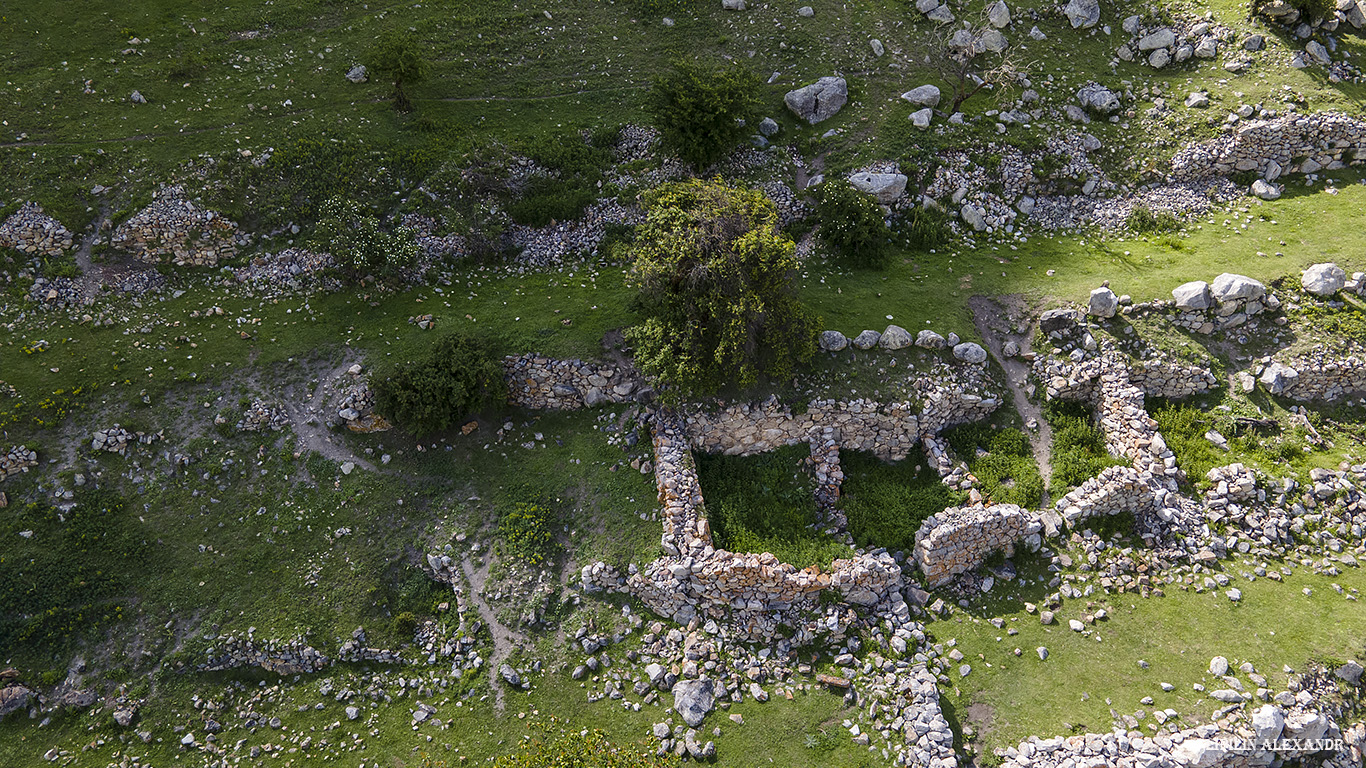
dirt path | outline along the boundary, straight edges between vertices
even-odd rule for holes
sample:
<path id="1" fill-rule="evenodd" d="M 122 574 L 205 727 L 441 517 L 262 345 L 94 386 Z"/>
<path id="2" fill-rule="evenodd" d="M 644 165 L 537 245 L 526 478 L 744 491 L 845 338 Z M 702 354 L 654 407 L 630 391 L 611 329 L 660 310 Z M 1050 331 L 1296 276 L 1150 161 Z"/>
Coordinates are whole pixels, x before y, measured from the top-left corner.
<path id="1" fill-rule="evenodd" d="M 481 619 L 489 628 L 494 645 L 494 651 L 487 665 L 490 685 L 495 695 L 495 708 L 500 715 L 505 709 L 505 694 L 499 669 L 515 648 L 517 643 L 526 641 L 523 636 L 502 624 L 482 596 L 492 564 L 492 557 L 487 557 L 479 568 L 475 569 L 468 558 L 463 558 L 461 562 L 462 570 L 469 584 L 468 596 L 479 614 Z"/>
<path id="2" fill-rule="evenodd" d="M 302 448 L 314 451 L 331 460 L 339 462 L 349 461 L 368 471 L 376 471 L 372 463 L 353 453 L 345 446 L 334 441 L 326 426 L 323 411 L 330 397 L 336 393 L 338 381 L 354 363 L 359 361 L 348 356 L 339 366 L 326 371 L 319 371 L 318 384 L 311 398 L 305 403 L 296 403 L 292 397 L 285 397 L 283 406 L 289 417 Z"/>
<path id="3" fill-rule="evenodd" d="M 1007 358 L 1003 353 L 1004 342 L 1014 341 L 1020 346 L 1021 354 L 1029 352 L 1035 326 L 1032 318 L 1024 334 L 1010 334 L 1011 316 L 1021 317 L 1030 313 L 1020 295 L 999 297 L 1006 306 L 981 295 L 969 298 L 969 305 L 975 326 L 982 337 L 989 352 L 1005 372 L 1007 384 L 1015 406 L 1026 426 L 1033 420 L 1037 425 L 1037 429 L 1024 429 L 1038 463 L 1045 489 L 1042 506 L 1046 508 L 1050 503 L 1047 490 L 1051 477 L 1051 459 L 1052 437 L 1051 429 L 1039 404 L 1032 402 L 1025 391 L 1030 371 L 1028 364 L 1020 357 Z"/>
<path id="4" fill-rule="evenodd" d="M 74 254 L 74 258 L 81 272 L 79 283 L 81 295 L 89 301 L 93 301 L 100 291 L 104 278 L 104 270 L 94 264 L 91 257 L 94 243 L 99 236 L 108 214 L 108 204 L 101 201 L 99 212 L 90 228 L 90 232 L 83 238 Z"/>

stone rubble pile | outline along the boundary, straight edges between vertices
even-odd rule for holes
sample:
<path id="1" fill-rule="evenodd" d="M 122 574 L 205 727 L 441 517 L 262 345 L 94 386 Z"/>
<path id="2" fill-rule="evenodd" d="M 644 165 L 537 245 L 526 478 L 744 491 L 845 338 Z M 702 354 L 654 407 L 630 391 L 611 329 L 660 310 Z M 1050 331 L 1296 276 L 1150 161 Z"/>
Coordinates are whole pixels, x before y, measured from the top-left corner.
<path id="1" fill-rule="evenodd" d="M 194 666 L 195 671 L 218 671 L 248 667 L 257 667 L 283 676 L 318 672 L 331 666 L 332 660 L 300 638 L 286 641 L 276 640 L 259 641 L 250 636 L 228 635 L 219 638 L 215 645 L 207 650 L 205 661 Z"/>
<path id="2" fill-rule="evenodd" d="M 38 458 L 36 452 L 22 445 L 17 445 L 10 448 L 8 452 L 0 456 L 0 481 L 21 473 L 27 473 L 29 469 L 38 465 Z"/>
<path id="3" fill-rule="evenodd" d="M 248 265 L 234 270 L 233 274 L 237 282 L 264 292 L 268 295 L 276 293 L 329 292 L 339 289 L 342 285 L 336 278 L 330 277 L 328 272 L 335 264 L 330 254 L 318 253 L 300 248 L 289 248 L 275 253 L 254 257 Z"/>
<path id="4" fill-rule="evenodd" d="M 40 205 L 33 202 L 26 202 L 19 209 L 0 223 L 0 248 L 10 248 L 29 255 L 56 257 L 62 255 L 73 247 L 73 235 L 61 223 L 44 213 Z"/>
<path id="5" fill-rule="evenodd" d="M 503 359 L 504 377 L 508 387 L 508 400 L 510 404 L 533 409 L 568 410 L 595 406 L 606 403 L 651 402 L 655 393 L 633 367 L 571 360 L 557 360 L 534 354 L 525 354 L 520 356 L 509 356 Z"/>
<path id="6" fill-rule="evenodd" d="M 246 244 L 246 236 L 239 235 L 237 225 L 213 211 L 200 207 L 186 197 L 182 187 L 165 187 L 156 193 L 154 201 L 115 229 L 110 240 L 111 246 L 130 253 L 142 261 L 157 263 L 168 257 L 175 265 L 211 266 L 236 254 L 239 247 Z"/>
<path id="7" fill-rule="evenodd" d="M 1008 557 L 1013 553 L 1015 543 L 1030 536 L 1031 549 L 1037 549 L 1041 542 L 1036 534 L 1043 528 L 1035 516 L 1013 504 L 995 504 L 988 506 L 979 503 L 969 507 L 951 507 L 926 519 L 915 535 L 915 560 L 930 587 L 943 585 L 957 575 L 976 568 L 993 552 L 1004 551 Z"/>
<path id="8" fill-rule="evenodd" d="M 101 450 L 126 455 L 127 449 L 130 445 L 140 444 L 149 445 L 164 437 L 164 431 L 149 433 L 140 431 L 130 432 L 116 423 L 113 427 L 96 431 L 93 435 L 90 448 L 94 450 Z"/>
<path id="9" fill-rule="evenodd" d="M 1202 20 L 1183 20 L 1174 25 L 1144 26 L 1139 16 L 1130 16 L 1123 21 L 1122 29 L 1131 36 L 1116 52 L 1117 57 L 1124 61 L 1142 60 L 1155 69 L 1161 69 L 1171 62 L 1182 63 L 1194 58 L 1212 59 L 1217 57 L 1222 43 L 1232 43 L 1234 39 L 1233 30 Z"/>
<path id="10" fill-rule="evenodd" d="M 1286 173 L 1315 173 L 1321 170 L 1333 170 L 1359 163 L 1366 149 L 1366 121 L 1340 113 L 1324 112 L 1310 115 L 1293 115 L 1267 120 L 1251 120 L 1237 125 L 1230 134 L 1181 149 L 1172 159 L 1172 179 L 1190 180 L 1215 176 L 1228 176 L 1237 172 L 1255 172 L 1268 181 L 1274 181 Z"/>
<path id="11" fill-rule="evenodd" d="M 283 408 L 256 398 L 248 407 L 236 425 L 236 430 L 245 432 L 280 431 L 290 425 L 290 418 Z"/>
<path id="12" fill-rule="evenodd" d="M 815 500 L 817 513 L 825 523 L 827 535 L 838 536 L 844 534 L 847 527 L 847 519 L 840 507 L 841 492 L 844 475 L 840 461 L 840 437 L 835 427 L 824 427 L 812 430 L 809 442 L 810 446 L 809 469 L 816 481 Z"/>

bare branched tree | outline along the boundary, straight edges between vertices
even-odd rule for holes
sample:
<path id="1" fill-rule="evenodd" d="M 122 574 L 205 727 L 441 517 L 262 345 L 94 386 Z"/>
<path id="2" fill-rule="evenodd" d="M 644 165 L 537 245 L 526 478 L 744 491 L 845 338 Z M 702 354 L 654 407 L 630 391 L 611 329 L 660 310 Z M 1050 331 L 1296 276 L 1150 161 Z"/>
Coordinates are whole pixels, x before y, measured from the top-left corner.
<path id="1" fill-rule="evenodd" d="M 963 21 L 958 25 L 933 34 L 926 42 L 921 63 L 948 85 L 952 92 L 950 104 L 945 114 L 956 113 L 963 103 L 984 90 L 992 90 L 1000 94 L 1009 93 L 1025 79 L 1027 71 L 1024 61 L 1008 44 L 1003 33 L 990 23 L 987 15 L 984 11 L 979 16 Z"/>

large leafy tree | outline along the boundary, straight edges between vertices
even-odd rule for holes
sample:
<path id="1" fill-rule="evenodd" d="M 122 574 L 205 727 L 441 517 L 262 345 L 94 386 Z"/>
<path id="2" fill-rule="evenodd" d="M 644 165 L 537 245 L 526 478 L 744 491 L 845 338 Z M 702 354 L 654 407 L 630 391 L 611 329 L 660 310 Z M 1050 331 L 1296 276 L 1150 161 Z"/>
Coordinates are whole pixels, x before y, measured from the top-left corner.
<path id="1" fill-rule="evenodd" d="M 702 170 L 719 160 L 747 134 L 746 123 L 758 118 L 760 80 L 755 74 L 739 64 L 716 66 L 681 60 L 675 62 L 671 71 L 655 79 L 647 103 L 647 109 L 666 146 L 685 161 Z"/>
<path id="2" fill-rule="evenodd" d="M 368 66 L 378 75 L 392 82 L 393 86 L 392 96 L 395 109 L 401 112 L 411 112 L 414 106 L 408 96 L 406 88 L 425 79 L 428 71 L 428 62 L 416 37 L 410 31 L 387 30 L 379 38 L 370 53 Z"/>
<path id="3" fill-rule="evenodd" d="M 648 216 L 637 232 L 631 281 L 639 290 L 634 306 L 646 319 L 625 333 L 635 348 L 636 364 L 672 387 L 665 396 L 675 399 L 711 395 L 726 385 L 749 386 L 763 375 L 783 379 L 814 354 L 819 321 L 796 299 L 794 243 L 777 229 L 778 211 L 761 191 L 735 188 L 718 181 L 694 180 L 660 186 L 642 197 Z"/>

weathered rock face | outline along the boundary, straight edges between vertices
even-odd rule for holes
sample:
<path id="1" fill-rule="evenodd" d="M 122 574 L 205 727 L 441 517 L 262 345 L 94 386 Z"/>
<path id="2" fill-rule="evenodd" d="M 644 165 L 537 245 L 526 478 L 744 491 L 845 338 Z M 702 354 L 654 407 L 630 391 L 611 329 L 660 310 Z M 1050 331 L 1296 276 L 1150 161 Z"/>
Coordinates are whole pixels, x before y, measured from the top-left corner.
<path id="1" fill-rule="evenodd" d="M 843 77 L 822 77 L 815 83 L 788 92 L 785 96 L 785 104 L 795 115 L 813 125 L 832 117 L 847 103 L 848 97 L 847 83 Z"/>
<path id="2" fill-rule="evenodd" d="M 73 247 L 73 235 L 61 223 L 46 215 L 37 203 L 28 202 L 22 205 L 19 210 L 0 223 L 0 247 L 14 249 L 24 254 L 46 256 L 59 256 Z"/>
<path id="3" fill-rule="evenodd" d="M 212 266 L 222 259 L 231 258 L 245 239 L 239 238 L 237 225 L 213 211 L 202 208 L 186 198 L 182 187 L 167 187 L 158 192 L 152 204 L 137 213 L 115 229 L 110 241 L 114 247 L 132 254 L 138 259 L 155 263 L 167 257 L 177 265 Z"/>
<path id="4" fill-rule="evenodd" d="M 1173 179 L 1180 181 L 1225 176 L 1241 171 L 1253 171 L 1270 181 L 1285 173 L 1308 172 L 1305 168 L 1335 170 L 1366 156 L 1366 121 L 1339 113 L 1328 112 L 1302 116 L 1293 115 L 1269 120 L 1251 120 L 1243 123 L 1229 135 L 1187 147 L 1176 153 L 1172 160 Z"/>
<path id="5" fill-rule="evenodd" d="M 1320 296 L 1331 296 L 1342 290 L 1346 283 L 1346 274 L 1344 270 L 1334 263 L 1321 263 L 1310 266 L 1302 274 L 1302 284 L 1305 291 Z"/>

